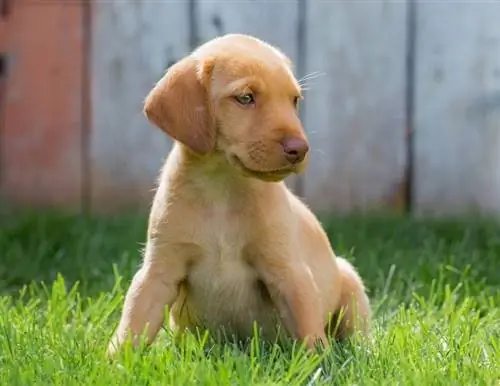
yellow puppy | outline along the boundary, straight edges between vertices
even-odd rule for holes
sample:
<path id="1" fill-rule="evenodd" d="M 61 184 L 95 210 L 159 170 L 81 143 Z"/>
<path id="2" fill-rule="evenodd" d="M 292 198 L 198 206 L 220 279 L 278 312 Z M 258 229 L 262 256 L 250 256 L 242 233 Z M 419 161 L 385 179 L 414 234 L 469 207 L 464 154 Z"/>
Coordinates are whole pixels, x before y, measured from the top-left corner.
<path id="1" fill-rule="evenodd" d="M 239 338 L 252 336 L 254 320 L 259 326 L 265 339 L 275 339 L 278 326 L 283 326 L 291 337 L 306 342 L 311 348 L 318 340 L 327 346 L 329 317 L 339 318 L 337 337 L 343 339 L 357 330 L 368 333 L 371 310 L 362 281 L 353 267 L 346 261 L 334 255 L 326 235 L 313 213 L 282 182 L 288 175 L 302 171 L 307 161 L 308 143 L 296 110 L 302 92 L 292 72 L 290 61 L 278 50 L 266 43 L 247 35 L 229 34 L 206 43 L 171 67 L 146 98 L 144 111 L 149 120 L 175 140 L 175 144 L 164 165 L 151 211 L 143 265 L 134 277 L 127 294 L 120 323 L 107 351 L 112 355 L 129 336 L 136 342 L 139 335 L 144 333 L 151 344 L 163 322 L 165 306 L 171 309 L 170 327 L 178 331 L 199 327 L 215 331 L 223 329 Z"/>

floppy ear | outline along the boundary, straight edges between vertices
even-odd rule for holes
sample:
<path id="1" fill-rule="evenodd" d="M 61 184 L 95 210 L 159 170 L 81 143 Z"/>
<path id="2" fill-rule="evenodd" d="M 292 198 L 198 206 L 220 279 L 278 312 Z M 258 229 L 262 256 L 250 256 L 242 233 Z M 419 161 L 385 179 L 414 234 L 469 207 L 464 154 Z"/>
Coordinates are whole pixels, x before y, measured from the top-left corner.
<path id="1" fill-rule="evenodd" d="M 145 99 L 144 112 L 149 121 L 164 131 L 171 137 L 199 154 L 206 154 L 213 150 L 215 143 L 215 121 L 212 113 L 207 91 L 208 83 L 213 66 L 211 61 L 199 61 L 190 56 L 173 65 L 151 91 Z"/>

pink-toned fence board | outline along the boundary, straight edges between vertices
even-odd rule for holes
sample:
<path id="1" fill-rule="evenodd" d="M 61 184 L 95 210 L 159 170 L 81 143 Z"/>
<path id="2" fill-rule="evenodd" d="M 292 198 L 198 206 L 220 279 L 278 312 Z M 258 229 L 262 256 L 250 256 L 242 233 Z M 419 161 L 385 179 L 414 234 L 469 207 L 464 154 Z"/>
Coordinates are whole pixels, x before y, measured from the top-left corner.
<path id="1" fill-rule="evenodd" d="M 83 13 L 86 5 L 81 2 L 67 3 L 63 0 L 54 0 L 49 2 L 25 1 L 10 2 L 12 7 L 7 29 L 3 29 L 2 44 L 7 53 L 8 63 L 6 87 L 3 100 L 3 122 L 1 134 L 1 182 L 2 196 L 9 200 L 27 204 L 39 204 L 79 208 L 83 189 L 81 140 L 83 135 L 82 120 L 84 58 L 83 51 L 84 42 Z"/>

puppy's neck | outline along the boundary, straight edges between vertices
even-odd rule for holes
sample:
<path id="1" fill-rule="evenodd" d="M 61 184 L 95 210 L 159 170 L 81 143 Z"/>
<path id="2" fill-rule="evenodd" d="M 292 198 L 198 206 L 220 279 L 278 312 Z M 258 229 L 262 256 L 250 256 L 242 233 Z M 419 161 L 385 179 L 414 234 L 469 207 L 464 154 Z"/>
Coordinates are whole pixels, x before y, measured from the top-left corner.
<path id="1" fill-rule="evenodd" d="M 255 197 L 256 194 L 262 194 L 264 190 L 272 190 L 277 188 L 283 183 L 273 183 L 261 181 L 257 179 L 244 176 L 242 173 L 229 163 L 223 154 L 215 152 L 205 156 L 200 156 L 193 153 L 182 145 L 176 143 L 174 146 L 167 162 L 166 168 L 170 169 L 167 174 L 172 178 L 171 184 L 174 184 L 187 194 L 195 195 L 198 200 L 204 198 L 209 202 L 243 200 L 247 197 Z"/>

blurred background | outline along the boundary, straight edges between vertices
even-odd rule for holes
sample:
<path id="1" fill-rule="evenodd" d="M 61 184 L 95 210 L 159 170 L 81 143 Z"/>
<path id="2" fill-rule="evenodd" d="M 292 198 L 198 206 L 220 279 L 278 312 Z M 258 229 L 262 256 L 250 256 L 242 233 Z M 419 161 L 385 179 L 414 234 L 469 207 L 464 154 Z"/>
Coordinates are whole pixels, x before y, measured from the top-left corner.
<path id="1" fill-rule="evenodd" d="M 274 0 L 134 0 L 0 0 L 0 189 L 3 201 L 21 206 L 55 207 L 81 211 L 109 212 L 149 207 L 157 174 L 172 142 L 142 116 L 142 102 L 147 92 L 171 65 L 200 44 L 219 35 L 231 32 L 249 33 L 279 47 L 294 61 L 297 77 L 307 79 L 305 97 L 300 110 L 312 146 L 310 163 L 306 173 L 287 182 L 317 212 L 346 212 L 382 210 L 423 214 L 500 213 L 500 1 Z"/>

